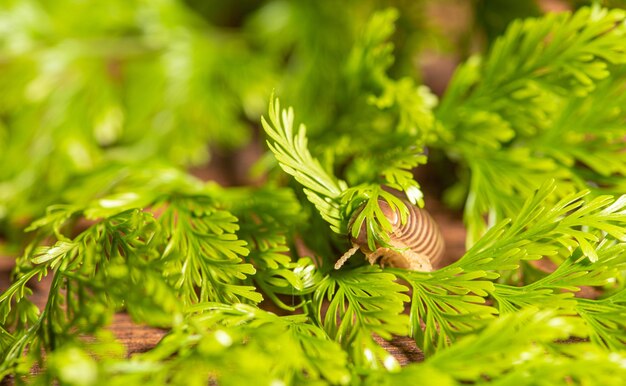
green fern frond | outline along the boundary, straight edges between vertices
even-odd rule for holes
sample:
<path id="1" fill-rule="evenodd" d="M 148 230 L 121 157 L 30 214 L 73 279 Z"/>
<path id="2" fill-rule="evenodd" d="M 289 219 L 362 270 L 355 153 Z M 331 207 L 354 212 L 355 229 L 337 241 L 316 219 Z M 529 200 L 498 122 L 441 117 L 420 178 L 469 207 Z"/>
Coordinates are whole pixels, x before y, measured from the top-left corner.
<path id="1" fill-rule="evenodd" d="M 352 270 L 339 272 L 327 276 L 320 282 L 314 294 L 315 316 L 318 321 L 332 338 L 346 345 L 353 341 L 361 330 L 376 334 L 386 339 L 390 339 L 393 334 L 405 334 L 407 330 L 407 316 L 403 315 L 404 305 L 409 299 L 404 293 L 408 288 L 395 282 L 396 278 L 393 274 L 386 273 L 375 267 L 366 266 Z M 326 300 L 330 302 L 327 309 L 323 312 L 323 305 Z"/>
<path id="2" fill-rule="evenodd" d="M 268 145 L 279 163 L 285 172 L 293 176 L 303 187 L 308 199 L 315 205 L 324 219 L 330 224 L 333 231 L 341 233 L 343 220 L 338 202 L 340 195 L 347 188 L 346 184 L 336 178 L 323 168 L 319 162 L 311 154 L 307 146 L 306 129 L 301 123 L 296 133 L 294 129 L 294 114 L 292 108 L 281 111 L 279 100 L 272 97 L 269 108 L 269 123 L 263 116 L 262 125 L 269 138 Z"/>

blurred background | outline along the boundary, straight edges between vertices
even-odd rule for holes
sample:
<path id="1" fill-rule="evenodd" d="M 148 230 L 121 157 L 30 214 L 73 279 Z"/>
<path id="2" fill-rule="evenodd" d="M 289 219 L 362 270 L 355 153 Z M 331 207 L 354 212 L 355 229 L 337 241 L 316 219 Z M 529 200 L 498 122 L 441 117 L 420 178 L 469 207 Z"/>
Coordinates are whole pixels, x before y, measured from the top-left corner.
<path id="1" fill-rule="evenodd" d="M 19 247 L 23 229 L 52 203 L 77 203 L 93 198 L 135 169 L 146 170 L 168 165 L 183 168 L 202 178 L 226 185 L 259 184 L 265 149 L 258 125 L 273 91 L 296 110 L 299 121 L 306 122 L 315 151 L 321 153 L 338 141 L 338 133 L 357 133 L 372 122 L 388 119 L 381 113 L 369 111 L 368 96 L 381 93 L 381 77 L 427 85 L 434 95 L 425 90 L 424 98 L 442 94 L 456 65 L 474 52 L 484 52 L 512 19 L 577 8 L 590 2 L 577 1 L 487 0 L 356 0 L 342 1 L 251 0 L 229 1 L 171 0 L 4 0 L 0 2 L 0 255 L 14 255 Z M 395 7 L 396 30 L 391 36 L 395 61 L 385 64 L 385 75 L 352 65 L 369 40 L 362 32 L 374 11 Z M 602 5 L 623 6 L 624 1 L 613 1 Z"/>

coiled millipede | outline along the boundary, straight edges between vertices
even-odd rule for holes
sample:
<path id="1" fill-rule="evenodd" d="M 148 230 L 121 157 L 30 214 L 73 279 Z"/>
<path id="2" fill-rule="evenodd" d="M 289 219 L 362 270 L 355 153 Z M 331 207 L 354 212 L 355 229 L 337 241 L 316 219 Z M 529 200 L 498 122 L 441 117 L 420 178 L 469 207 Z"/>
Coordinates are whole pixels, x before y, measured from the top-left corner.
<path id="1" fill-rule="evenodd" d="M 368 248 L 367 236 L 363 222 L 357 238 L 351 237 L 352 247 L 335 263 L 335 269 L 339 269 L 359 248 L 365 255 L 370 264 L 374 264 L 380 256 L 382 265 L 419 271 L 429 272 L 433 270 L 433 266 L 442 259 L 444 251 L 444 240 L 438 226 L 431 216 L 424 210 L 407 202 L 409 213 L 405 224 L 401 223 L 400 215 L 384 200 L 379 200 L 378 203 L 383 213 L 392 225 L 392 231 L 389 236 L 388 246 L 379 246 L 373 251 Z M 351 224 L 359 211 L 352 216 Z"/>

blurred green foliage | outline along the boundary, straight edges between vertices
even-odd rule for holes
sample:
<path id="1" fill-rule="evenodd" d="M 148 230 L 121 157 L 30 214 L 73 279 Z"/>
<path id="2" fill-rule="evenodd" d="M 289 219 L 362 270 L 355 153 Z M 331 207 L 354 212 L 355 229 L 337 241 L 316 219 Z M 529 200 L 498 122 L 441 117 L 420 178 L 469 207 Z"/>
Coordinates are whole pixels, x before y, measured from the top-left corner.
<path id="1" fill-rule="evenodd" d="M 383 75 L 361 65 L 359 55 L 381 39 L 375 36 L 360 37 L 368 16 L 381 5 L 376 1 L 352 1 L 339 8 L 334 2 L 267 1 L 225 2 L 138 1 L 8 0 L 0 5 L 0 220 L 0 231 L 7 236 L 25 225 L 51 203 L 87 200 L 95 193 L 89 184 L 101 172 L 105 179 L 126 166 L 173 165 L 183 167 L 207 165 L 211 147 L 226 151 L 247 144 L 273 88 L 296 102 L 321 147 L 335 142 L 336 131 L 360 132 L 375 119 L 386 127 L 394 123 L 383 114 L 372 115 L 368 95 L 383 93 L 389 86 Z M 403 11 L 391 17 L 406 19 L 402 37 L 404 61 L 394 66 L 415 76 L 410 55 L 430 32 L 421 24 L 422 4 L 397 0 Z M 370 60 L 384 60 L 389 67 L 393 62 L 390 46 Z M 83 185 L 86 194 L 68 197 L 65 190 Z M 386 38 L 393 32 L 375 25 L 370 33 Z"/>
<path id="2" fill-rule="evenodd" d="M 0 296 L 0 376 L 37 384 L 240 384 L 253 378 L 265 384 L 389 384 L 428 381 L 440 384 L 533 384 L 537 380 L 614 384 L 613 373 L 623 374 L 625 332 L 626 212 L 626 189 L 625 116 L 626 12 L 570 1 L 556 4 L 577 12 L 543 14 L 546 2 L 390 0 L 307 1 L 93 0 L 4 0 L 0 5 L 0 247 L 18 255 L 10 286 Z M 356 258 L 339 271 L 332 267 L 364 225 L 370 249 L 389 241 L 391 225 L 378 204 L 382 198 L 406 220 L 408 203 L 424 206 L 424 191 L 443 192 L 448 203 L 463 207 L 470 249 L 455 263 L 431 273 L 368 266 Z M 261 186 L 227 187 L 190 176 L 190 169 L 210 179 L 213 157 L 239 164 L 250 154 L 242 150 L 266 139 L 269 150 L 252 169 L 263 177 Z M 170 330 L 153 350 L 124 359 L 124 349 L 106 330 L 116 312 L 127 312 L 135 322 Z M 373 336 L 389 340 L 395 335 L 410 336 L 428 359 L 403 369 Z M 42 309 L 32 302 L 30 283 L 50 277 L 49 294 Z M 424 59 L 457 67 L 453 75 L 421 71 Z M 578 299 L 572 294 L 586 286 L 597 287 L 602 299 Z M 573 336 L 590 340 L 575 347 L 553 342 Z M 558 267 L 551 272 L 540 271 L 530 261 L 542 259 Z M 436 80 L 450 83 L 439 96 L 427 86 Z M 267 305 L 292 315 L 277 316 L 260 308 Z M 44 370 L 36 377 L 28 376 L 34 364 Z M 429 178 L 417 177 L 428 160 Z"/>
<path id="3" fill-rule="evenodd" d="M 165 163 L 183 166 L 206 164 L 209 156 L 207 144 L 229 147 L 244 144 L 250 134 L 247 120 L 255 120 L 260 115 L 267 93 L 276 82 L 268 58 L 254 54 L 241 33 L 230 33 L 212 26 L 181 3 L 174 1 L 104 1 L 90 2 L 64 0 L 55 2 L 23 1 L 3 2 L 0 20 L 0 57 L 2 98 L 0 102 L 2 133 L 0 147 L 2 170 L 0 190 L 0 217 L 5 221 L 26 221 L 51 202 L 62 200 L 64 189 L 77 183 L 77 177 L 111 167 Z"/>

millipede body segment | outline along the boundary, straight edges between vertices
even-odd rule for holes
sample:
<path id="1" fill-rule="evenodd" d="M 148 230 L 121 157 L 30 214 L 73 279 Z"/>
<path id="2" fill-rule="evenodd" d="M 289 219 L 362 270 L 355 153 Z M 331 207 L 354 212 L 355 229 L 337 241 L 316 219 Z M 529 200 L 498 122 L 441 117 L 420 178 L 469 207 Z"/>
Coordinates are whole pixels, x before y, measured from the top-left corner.
<path id="1" fill-rule="evenodd" d="M 392 231 L 389 236 L 388 246 L 379 246 L 373 251 L 368 248 L 366 226 L 364 222 L 356 238 L 350 237 L 353 247 L 340 258 L 335 265 L 335 269 L 338 269 L 359 249 L 364 253 L 370 264 L 374 264 L 379 258 L 382 265 L 427 272 L 432 271 L 434 266 L 442 259 L 445 247 L 443 237 L 437 224 L 427 211 L 407 202 L 409 212 L 406 223 L 402 224 L 400 216 L 385 200 L 379 200 L 379 205 L 383 213 L 392 225 Z M 354 219 L 360 211 L 359 209 L 352 217 Z"/>

